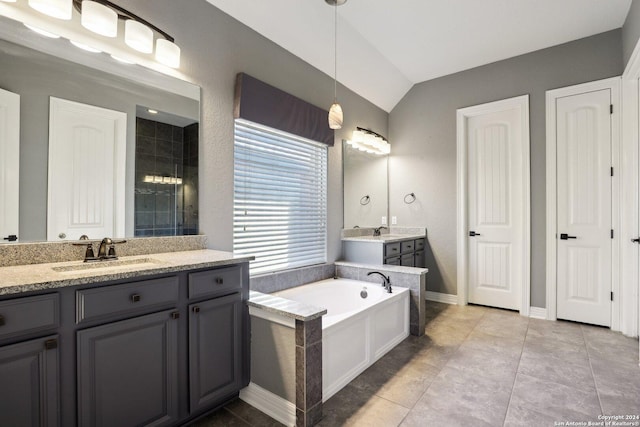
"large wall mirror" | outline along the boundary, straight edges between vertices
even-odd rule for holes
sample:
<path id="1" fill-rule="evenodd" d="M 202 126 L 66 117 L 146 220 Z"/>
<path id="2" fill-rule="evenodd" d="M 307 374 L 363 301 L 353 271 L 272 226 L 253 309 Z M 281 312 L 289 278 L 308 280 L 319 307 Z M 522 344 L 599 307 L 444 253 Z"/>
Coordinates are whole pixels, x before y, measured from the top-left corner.
<path id="1" fill-rule="evenodd" d="M 382 223 L 382 217 L 388 218 L 388 155 L 371 154 L 357 149 L 343 141 L 343 171 L 344 215 L 344 228 L 362 227 L 379 227 Z"/>
<path id="2" fill-rule="evenodd" d="M 119 67 L 134 69 L 123 74 L 84 65 L 48 53 L 0 39 L 0 92 L 19 95 L 19 228 L 16 233 L 19 242 L 75 240 L 85 233 L 89 238 L 181 235 L 198 233 L 198 156 L 200 105 L 200 89 L 190 83 L 133 65 L 117 64 L 110 58 L 105 59 L 115 71 Z M 0 211 L 8 209 L 0 191 Z M 77 50 L 66 41 L 58 40 L 70 50 Z M 0 25 L 15 25 L 3 17 Z M 4 121 L 1 126 L 17 126 Z M 0 169 L 0 177 L 8 171 Z M 29 31 L 21 27 L 15 31 Z"/>

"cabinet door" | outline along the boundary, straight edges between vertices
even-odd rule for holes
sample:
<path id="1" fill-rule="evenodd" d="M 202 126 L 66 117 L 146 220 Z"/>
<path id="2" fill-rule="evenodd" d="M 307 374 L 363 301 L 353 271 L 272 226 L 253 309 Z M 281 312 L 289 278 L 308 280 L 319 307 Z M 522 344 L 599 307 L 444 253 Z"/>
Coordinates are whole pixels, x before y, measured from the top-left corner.
<path id="1" fill-rule="evenodd" d="M 241 353 L 242 309 L 241 293 L 237 293 L 229 296 L 209 300 L 189 306 L 189 358 L 190 380 L 190 410 L 193 412 L 216 403 L 216 402 L 241 388 L 241 375 L 242 357 Z"/>
<path id="2" fill-rule="evenodd" d="M 78 387 L 78 418 L 80 426 L 128 426 L 151 425 L 156 426 L 174 423 L 178 420 L 178 328 L 177 312 L 170 310 L 79 331 L 77 335 Z"/>
<path id="3" fill-rule="evenodd" d="M 16 427 L 21 426 L 56 426 L 60 423 L 58 419 L 59 409 L 59 389 L 57 336 L 53 336 L 8 346 L 0 347 L 0 425 Z"/>

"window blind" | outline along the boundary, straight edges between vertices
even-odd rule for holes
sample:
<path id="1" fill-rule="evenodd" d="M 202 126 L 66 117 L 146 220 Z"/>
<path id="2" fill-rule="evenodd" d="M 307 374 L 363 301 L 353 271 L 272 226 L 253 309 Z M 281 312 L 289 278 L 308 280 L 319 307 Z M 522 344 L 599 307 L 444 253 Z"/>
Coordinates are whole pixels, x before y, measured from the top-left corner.
<path id="1" fill-rule="evenodd" d="M 243 255 L 253 255 L 256 259 L 251 264 L 251 275 L 326 262 L 327 174 L 327 146 L 313 141 L 243 120 L 235 120 L 234 166 L 234 252 Z"/>

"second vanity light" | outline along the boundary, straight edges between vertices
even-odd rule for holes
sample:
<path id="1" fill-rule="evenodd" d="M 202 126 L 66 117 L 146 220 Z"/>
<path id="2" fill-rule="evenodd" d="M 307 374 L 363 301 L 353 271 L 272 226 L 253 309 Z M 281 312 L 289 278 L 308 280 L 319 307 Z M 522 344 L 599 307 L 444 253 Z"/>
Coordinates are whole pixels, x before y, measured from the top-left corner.
<path id="1" fill-rule="evenodd" d="M 377 133 L 370 130 L 358 127 L 353 132 L 351 140 L 347 140 L 346 142 L 358 150 L 377 155 L 388 155 L 390 152 L 390 144 L 384 137 Z"/>

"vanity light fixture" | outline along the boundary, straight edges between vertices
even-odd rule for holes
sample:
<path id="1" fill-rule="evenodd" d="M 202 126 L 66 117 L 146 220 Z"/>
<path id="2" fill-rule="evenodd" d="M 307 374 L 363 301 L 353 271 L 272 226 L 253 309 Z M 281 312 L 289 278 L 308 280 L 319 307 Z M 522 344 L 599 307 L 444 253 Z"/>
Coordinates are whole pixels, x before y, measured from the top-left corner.
<path id="1" fill-rule="evenodd" d="M 328 116 L 328 121 L 330 129 L 341 129 L 343 124 L 343 119 L 344 119 L 342 107 L 337 100 L 337 28 L 338 24 L 337 7 L 345 3 L 348 0 L 324 0 L 328 4 L 334 6 L 334 101 L 330 108 Z"/>
<path id="2" fill-rule="evenodd" d="M 39 12 L 57 19 L 70 20 L 72 16 L 72 10 L 73 0 L 29 0 L 28 3 L 30 7 Z"/>
<path id="3" fill-rule="evenodd" d="M 158 114 L 158 111 L 153 109 L 148 109 L 148 111 L 147 109 L 148 113 L 153 114 Z"/>
<path id="4" fill-rule="evenodd" d="M 390 145 L 384 137 L 377 133 L 367 129 L 358 127 L 353 132 L 351 140 L 347 140 L 346 142 L 358 150 L 377 155 L 388 155 L 390 152 Z"/>
<path id="5" fill-rule="evenodd" d="M 174 43 L 166 39 L 162 39 L 158 38 L 156 42 L 156 60 L 159 62 L 172 68 L 178 68 L 180 65 L 180 60 L 181 52 L 179 47 Z"/>
<path id="6" fill-rule="evenodd" d="M 81 6 L 81 22 L 82 26 L 100 35 L 113 38 L 117 36 L 118 26 L 118 14 L 112 9 L 96 1 L 88 0 L 83 0 Z"/>
<path id="7" fill-rule="evenodd" d="M 45 37 L 56 39 L 61 37 L 59 35 L 46 31 L 34 26 L 28 24 L 24 24 L 26 27 L 35 32 Z"/>
<path id="8" fill-rule="evenodd" d="M 177 185 L 181 185 L 182 183 L 182 178 L 177 177 L 159 176 L 150 175 L 146 175 L 144 178 L 144 182 L 146 183 L 169 184 Z"/>

